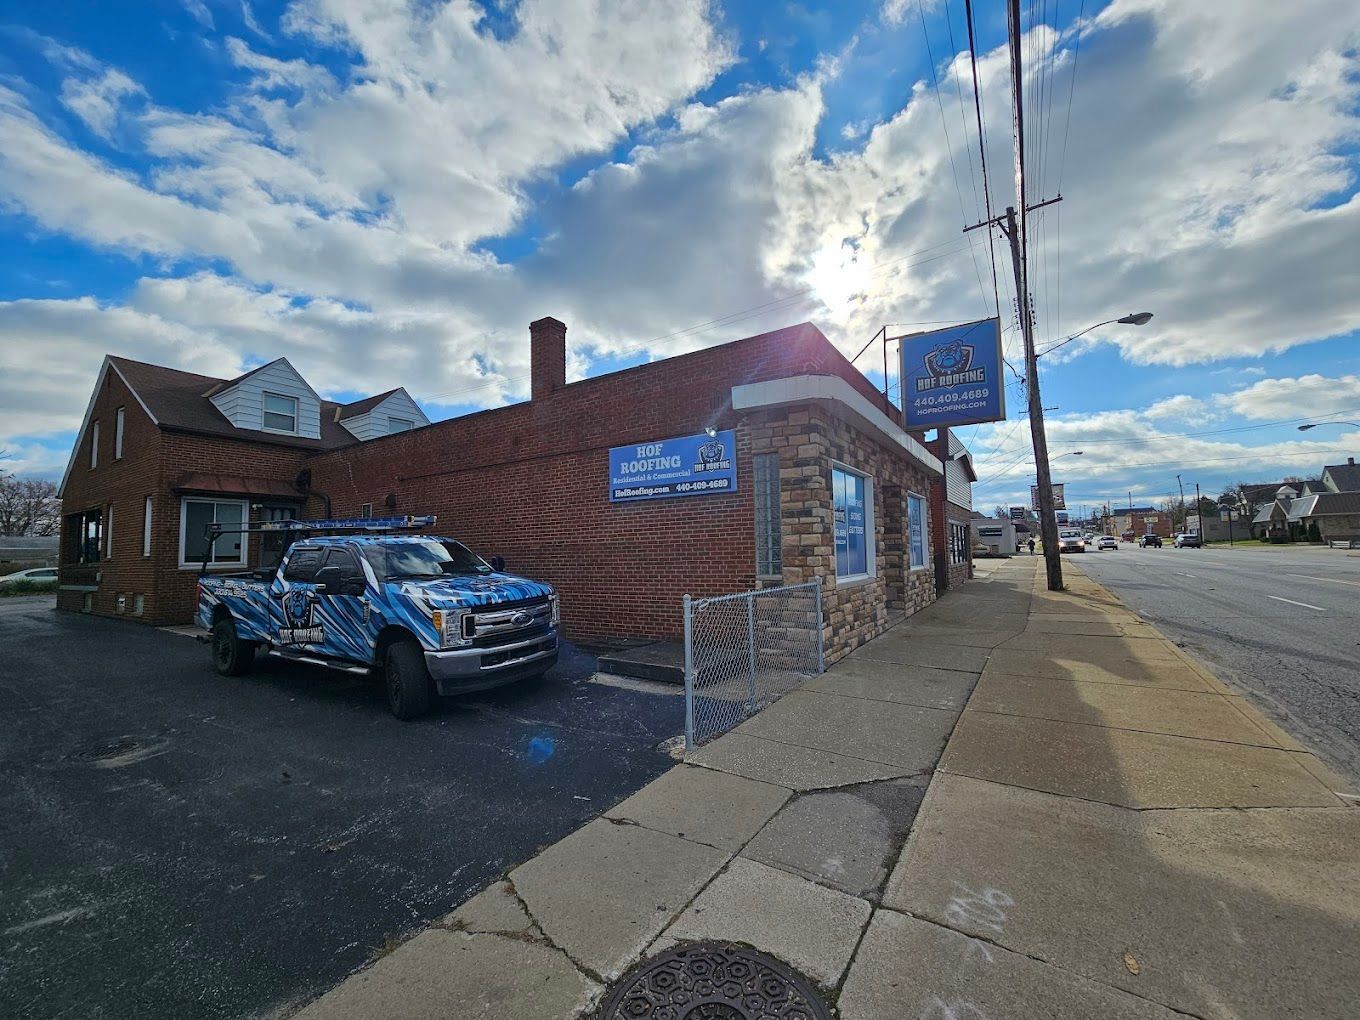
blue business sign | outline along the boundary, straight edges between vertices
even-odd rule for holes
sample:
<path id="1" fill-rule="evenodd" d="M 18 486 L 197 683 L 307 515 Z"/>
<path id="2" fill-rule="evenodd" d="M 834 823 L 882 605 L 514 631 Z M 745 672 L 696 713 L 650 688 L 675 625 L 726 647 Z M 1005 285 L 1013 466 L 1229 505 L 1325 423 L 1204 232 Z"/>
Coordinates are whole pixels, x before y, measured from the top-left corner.
<path id="1" fill-rule="evenodd" d="M 617 502 L 734 492 L 737 488 L 735 445 L 735 432 L 727 429 L 711 437 L 706 434 L 674 438 L 610 449 L 610 501 Z"/>
<path id="2" fill-rule="evenodd" d="M 992 318 L 919 334 L 901 343 L 901 370 L 903 409 L 907 429 L 926 429 L 1005 420 L 1003 364 L 999 319 Z"/>

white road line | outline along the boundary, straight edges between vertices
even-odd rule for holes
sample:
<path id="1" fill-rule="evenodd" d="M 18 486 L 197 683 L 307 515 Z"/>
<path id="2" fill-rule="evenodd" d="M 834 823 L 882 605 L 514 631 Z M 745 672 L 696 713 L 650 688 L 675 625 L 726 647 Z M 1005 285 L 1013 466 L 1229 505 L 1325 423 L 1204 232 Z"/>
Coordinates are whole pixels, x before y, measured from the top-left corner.
<path id="1" fill-rule="evenodd" d="M 1318 611 L 1326 611 L 1323 607 L 1319 607 L 1304 603 L 1272 595 L 1267 595 L 1266 597 L 1275 600 Z"/>
<path id="2" fill-rule="evenodd" d="M 1181 576 L 1189 577 L 1194 578 L 1196 575 L 1184 572 L 1177 571 L 1173 572 Z"/>
<path id="3" fill-rule="evenodd" d="M 1306 575 L 1290 574 L 1289 576 L 1326 581 L 1333 583 L 1338 583 L 1360 587 L 1360 582 L 1349 581 L 1340 579 L 1328 578 L 1311 575 Z"/>

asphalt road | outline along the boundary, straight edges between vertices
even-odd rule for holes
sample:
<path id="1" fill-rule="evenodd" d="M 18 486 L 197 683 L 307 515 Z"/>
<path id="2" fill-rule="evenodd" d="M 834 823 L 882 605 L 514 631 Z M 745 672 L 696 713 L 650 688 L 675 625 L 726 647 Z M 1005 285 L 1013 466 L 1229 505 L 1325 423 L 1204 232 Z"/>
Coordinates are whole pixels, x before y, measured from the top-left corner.
<path id="1" fill-rule="evenodd" d="M 1074 557 L 1083 569 L 1169 636 L 1215 668 L 1221 677 L 1254 698 L 1277 722 L 1360 786 L 1360 552 L 1312 547 L 1279 547 L 1238 549 L 1138 549 L 1122 542 L 1118 552 L 1090 552 Z"/>
<path id="2" fill-rule="evenodd" d="M 0 599 L 0 1017 L 228 1017 L 281 1015 L 328 988 L 374 955 L 386 942 L 438 918 L 507 869 L 605 810 L 674 764 L 657 746 L 682 730 L 682 698 L 589 684 L 593 660 L 574 654 L 543 681 L 445 701 L 429 718 L 405 724 L 389 715 L 379 691 L 359 679 L 274 660 L 251 676 L 227 680 L 212 673 L 203 644 L 133 624 L 54 612 L 48 599 Z"/>

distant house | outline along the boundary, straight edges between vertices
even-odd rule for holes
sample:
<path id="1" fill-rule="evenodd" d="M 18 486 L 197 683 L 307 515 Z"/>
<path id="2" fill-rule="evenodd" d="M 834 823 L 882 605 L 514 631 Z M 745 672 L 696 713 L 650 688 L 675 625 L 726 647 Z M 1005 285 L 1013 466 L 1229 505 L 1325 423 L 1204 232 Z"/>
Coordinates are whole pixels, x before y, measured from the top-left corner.
<path id="1" fill-rule="evenodd" d="M 1324 541 L 1360 540 L 1360 468 L 1351 457 L 1346 465 L 1325 466 L 1322 478 L 1315 482 L 1283 484 L 1277 489 L 1273 500 L 1260 508 L 1251 523 L 1253 537 L 1267 537 L 1280 541 L 1306 540 L 1314 537 Z M 1353 489 L 1340 489 L 1344 485 L 1355 485 Z"/>

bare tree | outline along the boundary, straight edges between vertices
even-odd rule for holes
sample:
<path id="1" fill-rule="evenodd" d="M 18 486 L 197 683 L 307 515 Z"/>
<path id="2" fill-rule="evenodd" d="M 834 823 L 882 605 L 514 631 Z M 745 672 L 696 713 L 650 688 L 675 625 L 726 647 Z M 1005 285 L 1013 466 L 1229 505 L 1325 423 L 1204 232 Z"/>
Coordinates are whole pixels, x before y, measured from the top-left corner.
<path id="1" fill-rule="evenodd" d="M 57 485 L 53 481 L 37 479 L 20 479 L 12 475 L 0 475 L 0 535 L 15 536 L 49 536 L 57 533 L 60 522 L 60 502 L 57 496 Z"/>

